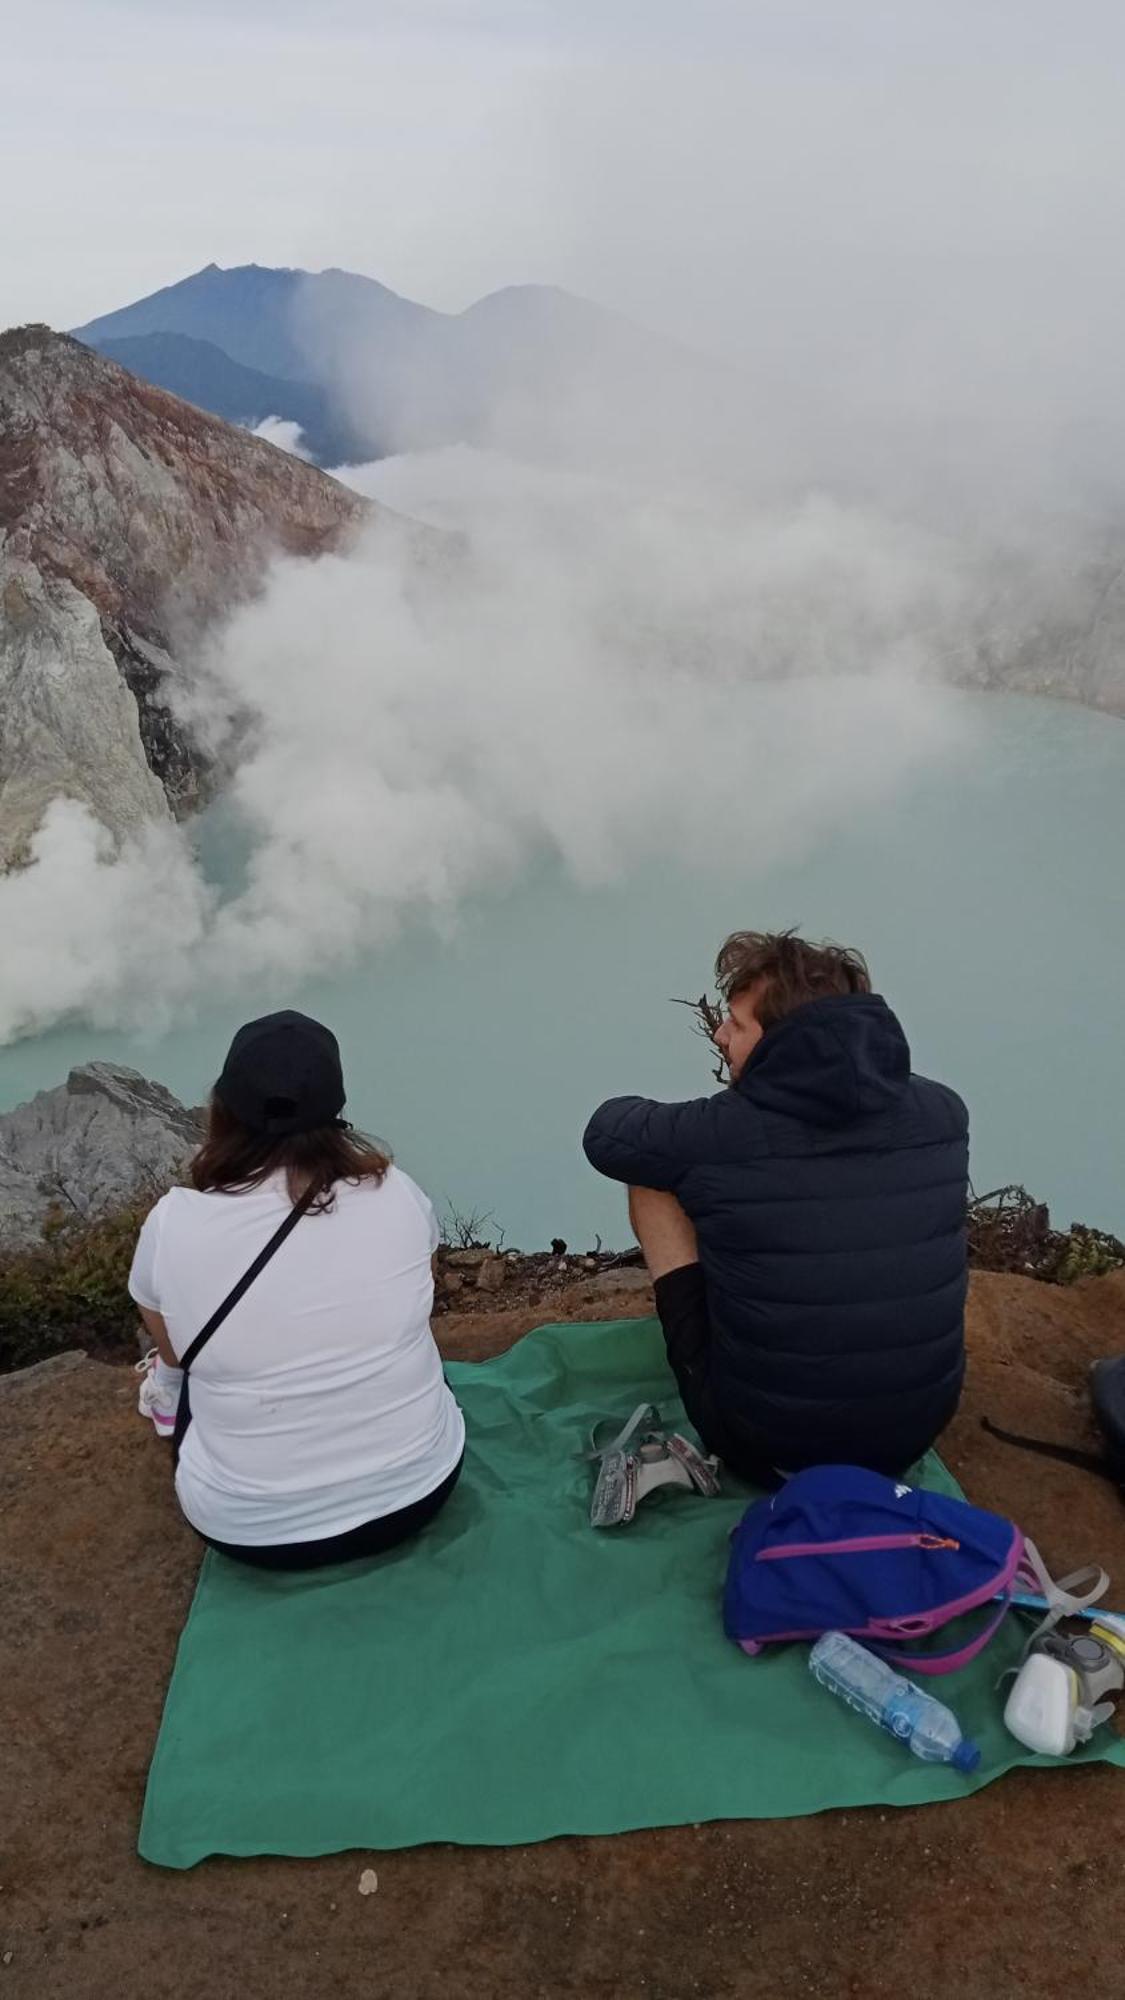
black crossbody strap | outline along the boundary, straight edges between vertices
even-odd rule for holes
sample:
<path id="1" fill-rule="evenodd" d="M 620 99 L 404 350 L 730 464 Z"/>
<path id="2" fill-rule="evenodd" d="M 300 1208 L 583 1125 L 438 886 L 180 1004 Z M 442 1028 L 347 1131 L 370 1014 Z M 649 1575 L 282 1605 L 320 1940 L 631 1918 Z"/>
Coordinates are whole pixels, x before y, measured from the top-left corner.
<path id="1" fill-rule="evenodd" d="M 233 1308 L 241 1299 L 310 1206 L 319 1191 L 314 1183 L 309 1185 L 254 1260 L 190 1344 L 180 1359 L 180 1367 L 183 1372 L 173 1439 L 173 1458 L 178 1461 L 180 1447 L 191 1419 L 188 1385 L 188 1376 L 192 1365 L 203 1348 Z"/>
<path id="2" fill-rule="evenodd" d="M 986 1416 L 981 1416 L 981 1427 L 989 1434 L 1011 1445 L 1072 1466 L 1090 1471 L 1116 1484 L 1122 1483 L 1114 1471 L 1104 1458 L 1084 1449 L 1050 1441 L 1036 1439 L 1009 1431 L 996 1425 Z"/>

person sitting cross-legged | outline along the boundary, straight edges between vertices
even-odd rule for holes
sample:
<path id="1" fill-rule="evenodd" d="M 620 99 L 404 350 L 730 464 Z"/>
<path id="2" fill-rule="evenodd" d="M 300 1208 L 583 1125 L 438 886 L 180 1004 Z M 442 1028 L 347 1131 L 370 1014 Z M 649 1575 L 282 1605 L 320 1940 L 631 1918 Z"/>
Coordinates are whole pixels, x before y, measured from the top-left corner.
<path id="1" fill-rule="evenodd" d="M 428 1197 L 388 1156 L 344 1121 L 345 1091 L 338 1044 L 327 1026 L 288 1009 L 245 1024 L 235 1036 L 212 1094 L 205 1137 L 190 1165 L 191 1187 L 174 1187 L 157 1202 L 141 1228 L 128 1284 L 155 1347 L 140 1366 L 139 1411 L 179 1447 L 175 1489 L 186 1518 L 210 1547 L 258 1568 L 300 1571 L 379 1554 L 412 1537 L 433 1520 L 457 1486 L 465 1444 L 464 1418 L 446 1382 L 430 1323 L 438 1226 Z"/>
<path id="2" fill-rule="evenodd" d="M 715 970 L 727 1008 L 714 1037 L 730 1071 L 730 1087 L 680 1104 L 623 1096 L 600 1105 L 585 1130 L 584 1151 L 595 1169 L 628 1185 L 630 1216 L 651 1276 L 669 1357 L 688 1416 L 708 1448 L 744 1477 L 760 1483 L 817 1463 L 850 1463 L 898 1476 L 935 1442 L 956 1411 L 963 1379 L 967 1266 L 968 1120 L 964 1103 L 951 1089 L 911 1073 L 910 1051 L 899 1021 L 872 988 L 865 961 L 852 949 L 808 943 L 793 933 L 736 932 L 724 943 Z"/>

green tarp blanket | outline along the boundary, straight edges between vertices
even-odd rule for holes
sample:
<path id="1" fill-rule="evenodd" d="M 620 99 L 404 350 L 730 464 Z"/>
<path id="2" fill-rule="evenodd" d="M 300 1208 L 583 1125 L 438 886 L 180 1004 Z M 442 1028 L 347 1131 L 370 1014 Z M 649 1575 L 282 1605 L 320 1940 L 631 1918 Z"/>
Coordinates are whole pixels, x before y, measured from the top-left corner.
<path id="1" fill-rule="evenodd" d="M 1016 1615 L 974 1666 L 932 1684 L 984 1752 L 973 1778 L 923 1763 L 813 1682 L 802 1645 L 750 1660 L 723 1636 L 718 1608 L 729 1534 L 749 1495 L 727 1478 L 721 1500 L 666 1489 L 644 1503 L 630 1526 L 594 1532 L 586 1522 L 592 1473 L 580 1455 L 595 1419 L 626 1416 L 646 1398 L 677 1423 L 683 1419 L 655 1320 L 540 1327 L 497 1360 L 447 1369 L 466 1416 L 469 1444 L 462 1481 L 441 1516 L 415 1541 L 387 1555 L 303 1577 L 260 1573 L 208 1551 L 178 1655 L 149 1779 L 139 1845 L 149 1862 L 185 1869 L 209 1854 L 309 1856 L 351 1848 L 390 1849 L 426 1842 L 507 1844 L 722 1818 L 791 1816 L 865 1804 L 906 1805 L 963 1795 L 1017 1763 L 1039 1763 L 1003 1731 L 996 1677 L 1017 1655 L 1023 1635 Z M 1125 1745 L 1103 1727 L 1083 1755 L 1125 1760 Z M 948 1492 L 958 1488 L 933 1456 L 915 1476 Z"/>

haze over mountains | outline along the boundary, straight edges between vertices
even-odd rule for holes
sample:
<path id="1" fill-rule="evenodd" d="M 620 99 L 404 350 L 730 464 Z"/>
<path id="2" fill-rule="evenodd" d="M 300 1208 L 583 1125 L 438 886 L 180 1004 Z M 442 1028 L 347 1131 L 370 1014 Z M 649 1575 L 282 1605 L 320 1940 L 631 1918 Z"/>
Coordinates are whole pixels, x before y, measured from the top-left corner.
<path id="1" fill-rule="evenodd" d="M 456 316 L 402 298 L 370 278 L 342 271 L 272 270 L 253 265 L 227 270 L 211 265 L 178 283 L 75 329 L 75 337 L 175 393 L 184 394 L 232 422 L 255 423 L 268 414 L 298 423 L 315 462 L 331 465 L 457 442 L 582 461 L 615 453 L 628 464 L 658 428 L 669 443 L 677 410 L 697 438 L 707 428 L 724 372 L 603 308 L 552 287 L 514 286 L 490 295 Z"/>
<path id="2" fill-rule="evenodd" d="M 710 844 L 718 798 L 753 821 L 756 851 L 821 821 L 904 774 L 944 739 L 947 683 L 1056 695 L 1125 714 L 1125 581 L 1112 522 L 1074 542 L 1010 538 L 1006 545 L 842 495 L 746 491 L 702 477 L 687 453 L 701 380 L 721 403 L 731 379 L 585 303 L 548 290 L 500 293 L 460 316 L 433 315 L 362 279 L 211 269 L 84 332 L 171 373 L 196 401 L 181 400 L 71 337 L 32 327 L 0 336 L 0 883 L 6 944 L 0 1038 L 27 1032 L 79 1010 L 121 1020 L 142 1002 L 174 1008 L 201 983 L 327 967 L 389 934 L 404 912 L 441 911 L 545 849 L 588 880 L 640 853 Z M 320 428 L 320 449 L 387 450 L 397 433 L 443 442 L 349 474 L 399 515 L 199 406 L 219 386 L 243 426 L 269 416 Z M 255 842 L 245 890 L 225 903 L 176 828 L 221 782 Z M 793 739 L 770 686 L 805 681 L 806 727 Z M 159 981 L 135 913 L 139 899 L 160 913 Z M 410 513 L 462 529 L 456 562 L 449 541 L 401 522 Z M 612 477 L 619 441 L 659 448 Z M 319 378 L 283 375 L 313 353 Z M 189 331 L 153 324 L 185 307 Z M 677 479 L 667 445 L 693 468 Z"/>
<path id="3" fill-rule="evenodd" d="M 193 665 L 208 630 L 254 591 L 277 553 L 315 554 L 338 546 L 371 509 L 317 469 L 248 436 L 245 427 L 280 417 L 298 426 L 313 457 L 334 463 L 377 456 L 395 443 L 497 442 L 558 465 L 560 443 L 581 458 L 596 405 L 614 388 L 627 427 L 658 402 L 660 388 L 700 386 L 702 366 L 678 349 L 585 302 L 542 287 L 497 292 L 465 313 L 448 317 L 398 297 L 372 279 L 214 266 L 81 329 L 82 341 L 40 328 L 0 336 L 0 401 L 5 480 L 0 494 L 0 868 L 22 858 L 50 800 L 63 796 L 86 804 L 116 839 L 150 819 L 189 813 L 208 789 L 207 754 L 174 709 L 194 687 Z M 946 600 L 937 628 L 918 625 L 919 642 L 944 675 L 963 684 L 1063 696 L 1125 712 L 1125 581 L 1110 534 L 1070 551 L 1055 542 L 1040 562 L 1035 551 L 930 542 L 920 558 Z M 753 579 L 762 558 L 720 510 L 709 529 L 684 515 L 671 529 L 693 619 L 725 631 L 724 652 L 768 678 L 777 668 L 762 618 L 771 584 Z M 826 563 L 809 581 L 808 661 L 856 654 L 857 631 L 841 615 Z M 685 614 L 667 576 L 652 578 L 653 644 L 667 650 Z M 901 571 L 902 547 L 887 523 L 861 527 L 857 576 L 874 560 Z M 564 501 L 575 527 L 596 502 L 576 490 Z M 883 622 L 871 596 L 877 571 L 855 587 L 868 592 L 873 635 Z M 550 569 L 565 566 L 570 527 L 550 553 Z M 858 525 L 841 517 L 838 563 Z M 716 548 L 723 547 L 713 588 L 703 581 Z M 747 536 L 775 530 L 747 516 Z"/>

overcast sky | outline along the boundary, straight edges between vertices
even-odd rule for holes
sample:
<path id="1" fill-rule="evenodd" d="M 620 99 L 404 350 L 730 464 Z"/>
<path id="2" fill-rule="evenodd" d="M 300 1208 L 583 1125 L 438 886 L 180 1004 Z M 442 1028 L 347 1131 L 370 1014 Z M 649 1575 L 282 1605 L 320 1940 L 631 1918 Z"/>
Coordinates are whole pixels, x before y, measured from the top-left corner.
<path id="1" fill-rule="evenodd" d="M 351 268 L 448 311 L 506 283 L 554 282 L 604 301 L 697 345 L 746 363 L 776 402 L 844 413 L 860 426 L 926 411 L 933 426 L 1040 426 L 1033 454 L 1045 463 L 1056 433 L 1118 465 L 1116 410 L 1125 331 L 1125 118 L 1125 10 L 1114 0 L 648 0 L 190 0 L 0 1 L 7 14 L 0 175 L 8 198 L 0 276 L 0 325 L 38 317 L 65 328 L 125 303 L 211 262 Z"/>
<path id="2" fill-rule="evenodd" d="M 1125 151 L 1121 113 L 1125 20 L 1117 4 L 989 0 L 477 0 L 118 0 L 4 0 L 5 96 L 0 158 L 7 212 L 0 272 L 0 324 L 39 316 L 59 326 L 80 322 L 211 262 L 353 267 L 430 303 L 455 309 L 502 283 L 547 279 L 593 294 L 683 334 L 742 341 L 773 316 L 765 293 L 784 288 L 786 331 L 802 306 L 824 307 L 844 284 L 900 313 L 919 292 L 937 310 L 947 286 L 1007 283 L 1025 313 L 1079 279 L 1118 299 Z"/>

